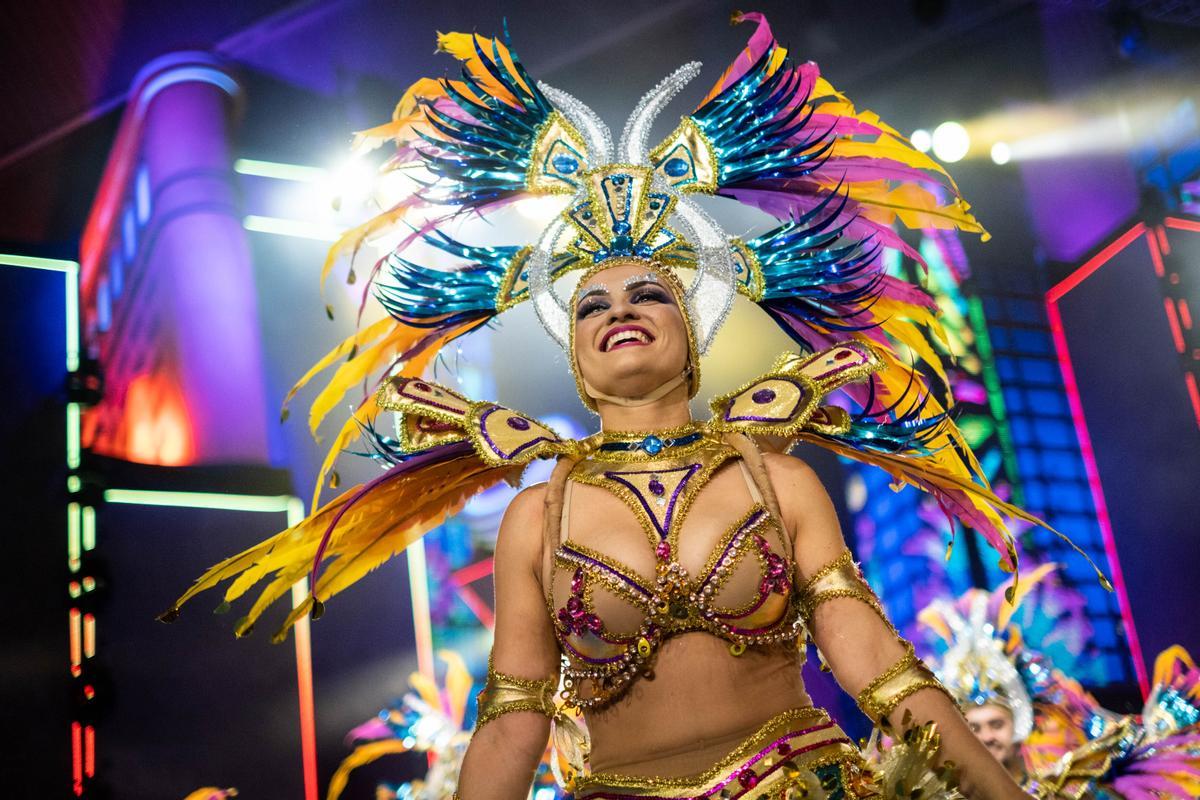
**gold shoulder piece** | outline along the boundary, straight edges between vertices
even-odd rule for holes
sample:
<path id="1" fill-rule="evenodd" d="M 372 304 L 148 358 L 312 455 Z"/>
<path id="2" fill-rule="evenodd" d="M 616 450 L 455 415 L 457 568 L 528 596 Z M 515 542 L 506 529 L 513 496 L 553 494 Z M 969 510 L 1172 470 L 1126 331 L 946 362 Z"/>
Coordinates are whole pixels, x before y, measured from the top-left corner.
<path id="1" fill-rule="evenodd" d="M 734 431 L 755 435 L 794 437 L 806 430 L 832 435 L 848 431 L 850 424 L 849 415 L 840 408 L 820 405 L 823 398 L 832 391 L 848 383 L 863 380 L 880 367 L 880 361 L 870 347 L 860 342 L 849 342 L 806 357 L 788 353 L 779 358 L 771 371 L 731 393 L 715 398 L 711 404 L 713 416 L 708 426 L 718 433 Z"/>
<path id="2" fill-rule="evenodd" d="M 434 446 L 469 441 L 482 460 L 490 466 L 522 465 L 536 458 L 573 454 L 580 448 L 575 441 L 562 439 L 549 428 L 533 418 L 491 402 L 474 402 L 447 387 L 425 380 L 395 376 L 378 390 L 377 399 L 380 408 L 400 414 L 397 426 L 401 449 L 414 453 Z"/>

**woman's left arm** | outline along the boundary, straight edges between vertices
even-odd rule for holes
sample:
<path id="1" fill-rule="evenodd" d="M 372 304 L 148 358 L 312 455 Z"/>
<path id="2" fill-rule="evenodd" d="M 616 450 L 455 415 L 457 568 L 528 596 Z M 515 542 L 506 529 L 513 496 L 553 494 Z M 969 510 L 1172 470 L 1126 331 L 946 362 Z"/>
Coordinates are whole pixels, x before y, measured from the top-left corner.
<path id="1" fill-rule="evenodd" d="M 801 600 L 812 637 L 842 688 L 856 698 L 863 711 L 876 722 L 885 717 L 898 728 L 908 713 L 914 726 L 933 721 L 941 735 L 940 756 L 958 765 L 960 789 L 973 800 L 1026 797 L 1001 764 L 984 747 L 971 732 L 957 706 L 891 624 L 868 584 L 863 580 L 846 547 L 831 499 L 813 470 L 797 458 L 768 454 L 765 459 L 785 523 L 793 538 L 797 585 L 801 587 Z"/>

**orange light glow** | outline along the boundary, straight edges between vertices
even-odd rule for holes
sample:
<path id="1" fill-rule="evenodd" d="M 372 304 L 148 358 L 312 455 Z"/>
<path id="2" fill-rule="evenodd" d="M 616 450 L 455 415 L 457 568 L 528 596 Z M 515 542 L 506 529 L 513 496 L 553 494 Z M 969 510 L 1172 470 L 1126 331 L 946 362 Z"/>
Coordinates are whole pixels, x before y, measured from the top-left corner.
<path id="1" fill-rule="evenodd" d="M 128 387 L 124 405 L 122 426 L 125 430 L 125 457 L 132 461 L 169 466 L 189 464 L 194 460 L 194 447 L 192 427 L 183 394 L 174 380 L 167 376 L 146 374 L 133 379 Z"/>

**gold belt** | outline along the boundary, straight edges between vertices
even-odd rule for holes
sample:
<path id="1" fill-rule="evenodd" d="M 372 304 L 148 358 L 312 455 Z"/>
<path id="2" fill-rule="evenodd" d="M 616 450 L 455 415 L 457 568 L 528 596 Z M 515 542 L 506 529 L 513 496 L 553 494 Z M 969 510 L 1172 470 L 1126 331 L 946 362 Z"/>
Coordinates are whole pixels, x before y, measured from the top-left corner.
<path id="1" fill-rule="evenodd" d="M 788 787 L 803 785 L 806 773 L 836 764 L 835 777 L 848 798 L 859 798 L 853 787 L 862 784 L 860 754 L 850 738 L 820 709 L 809 707 L 784 712 L 772 718 L 713 767 L 697 775 L 678 778 L 621 775 L 612 773 L 592 773 L 581 778 L 575 792 L 577 800 L 631 800 L 635 798 L 662 798 L 672 800 L 732 800 L 736 798 L 781 798 Z"/>

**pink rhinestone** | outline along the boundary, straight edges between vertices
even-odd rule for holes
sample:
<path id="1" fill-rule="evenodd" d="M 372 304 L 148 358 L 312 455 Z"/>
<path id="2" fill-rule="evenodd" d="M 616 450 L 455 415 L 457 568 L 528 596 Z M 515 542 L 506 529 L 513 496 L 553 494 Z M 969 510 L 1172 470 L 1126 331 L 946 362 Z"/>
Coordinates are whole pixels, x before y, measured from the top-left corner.
<path id="1" fill-rule="evenodd" d="M 758 783 L 758 776 L 753 772 L 749 770 L 744 770 L 738 777 L 739 782 L 745 789 L 753 789 Z"/>
<path id="2" fill-rule="evenodd" d="M 655 551 L 658 558 L 664 561 L 668 560 L 671 556 L 671 547 L 668 541 L 664 539 L 659 541 Z"/>

